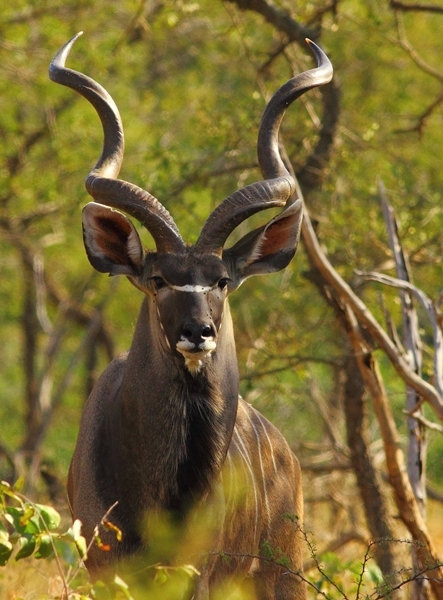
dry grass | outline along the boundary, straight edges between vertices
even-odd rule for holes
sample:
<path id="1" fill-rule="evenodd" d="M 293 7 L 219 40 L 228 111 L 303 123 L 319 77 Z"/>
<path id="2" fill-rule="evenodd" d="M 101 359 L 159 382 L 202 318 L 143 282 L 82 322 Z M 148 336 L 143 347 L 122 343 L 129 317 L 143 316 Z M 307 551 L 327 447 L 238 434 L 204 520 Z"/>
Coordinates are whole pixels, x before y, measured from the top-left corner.
<path id="1" fill-rule="evenodd" d="M 0 568 L 0 599 L 5 600 L 31 600 L 54 599 L 61 596 L 64 588 L 55 561 L 28 559 L 17 562 L 12 561 L 6 567 Z M 355 598 L 355 588 L 356 572 L 349 569 L 346 570 L 346 565 L 361 565 L 367 549 L 366 536 L 364 529 L 360 533 L 355 529 L 356 538 L 349 537 L 349 541 L 336 548 L 337 558 L 337 566 L 345 568 L 340 577 L 340 585 L 345 585 L 347 594 L 350 599 Z M 312 538 L 319 553 L 332 541 L 339 539 L 339 533 L 336 528 L 334 533 L 331 529 L 331 524 L 335 519 L 335 524 L 339 524 L 342 532 L 344 527 L 351 533 L 351 523 L 346 523 L 343 514 L 339 514 L 331 508 L 331 504 L 326 502 L 321 508 L 317 506 L 317 511 L 308 511 L 313 518 L 315 514 Z M 428 526 L 440 555 L 443 557 L 443 524 L 441 503 L 434 501 L 428 501 Z M 410 561 L 408 544 L 400 544 L 405 567 L 409 567 Z M 398 522 L 398 539 L 408 539 L 407 534 L 402 524 Z M 320 563 L 327 567 L 335 561 L 320 557 Z M 309 577 L 318 578 L 318 574 L 315 567 L 308 572 Z M 333 598 L 339 598 L 338 590 L 333 590 Z M 371 582 L 367 580 L 364 586 L 372 586 Z M 365 587 L 363 591 L 370 594 L 369 587 Z M 304 556 L 309 560 L 309 554 L 307 549 Z M 392 505 L 394 516 L 396 508 Z M 362 524 L 362 518 L 357 520 Z M 315 597 L 312 592 L 309 597 Z M 323 535 L 319 534 L 323 529 Z"/>

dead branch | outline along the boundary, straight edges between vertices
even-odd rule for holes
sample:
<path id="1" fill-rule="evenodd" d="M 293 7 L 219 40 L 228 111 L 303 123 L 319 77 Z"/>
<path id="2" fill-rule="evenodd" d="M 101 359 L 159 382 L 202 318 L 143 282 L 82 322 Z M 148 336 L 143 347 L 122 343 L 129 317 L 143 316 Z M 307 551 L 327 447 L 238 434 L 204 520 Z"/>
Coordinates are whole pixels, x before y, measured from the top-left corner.
<path id="1" fill-rule="evenodd" d="M 436 79 L 441 83 L 443 83 L 443 74 L 424 61 L 417 51 L 412 45 L 407 38 L 402 17 L 399 13 L 395 13 L 396 17 L 398 40 L 399 45 L 407 52 L 415 64 L 424 72 Z"/>
<path id="2" fill-rule="evenodd" d="M 310 472 L 319 474 L 324 473 L 328 474 L 337 471 L 351 471 L 353 467 L 350 462 L 346 462 L 334 461 L 321 462 L 301 460 L 300 463 L 302 472 Z"/>
<path id="3" fill-rule="evenodd" d="M 325 548 L 318 552 L 317 557 L 321 558 L 322 555 L 333 552 L 337 552 L 350 543 L 357 542 L 366 547 L 368 546 L 369 540 L 367 535 L 362 531 L 355 530 L 342 533 L 340 536 L 329 542 L 325 547 Z M 306 573 L 318 566 L 318 559 L 312 558 L 304 562 L 303 571 Z"/>
<path id="4" fill-rule="evenodd" d="M 6 19 L 2 19 L 1 26 L 3 27 L 33 21 L 47 15 L 55 15 L 61 11 L 66 12 L 66 3 L 62 1 L 58 3 L 51 3 L 42 7 L 38 7 L 27 6 L 23 9 L 16 12 Z M 86 0 L 79 0 L 77 4 L 72 7 L 74 14 L 77 14 L 77 10 L 82 6 L 87 4 Z M 66 18 L 65 14 L 63 18 Z"/>
<path id="5" fill-rule="evenodd" d="M 323 251 L 314 232 L 309 214 L 305 208 L 302 230 L 302 237 L 306 248 L 313 262 L 328 283 L 343 303 L 349 304 L 359 321 L 367 330 L 370 335 L 385 353 L 393 366 L 403 380 L 414 389 L 430 404 L 438 418 L 443 421 L 443 398 L 436 388 L 424 380 L 411 370 L 404 357 L 400 355 L 395 345 L 360 298 L 356 295 L 350 287 L 333 268 Z M 298 197 L 302 197 L 300 189 Z"/>
<path id="6" fill-rule="evenodd" d="M 323 115 L 318 133 L 318 140 L 312 152 L 301 169 L 297 172 L 297 177 L 300 185 L 306 194 L 320 186 L 323 180 L 326 168 L 329 163 L 332 151 L 340 114 L 341 98 L 340 86 L 335 76 L 330 83 L 319 90 L 321 94 Z"/>
<path id="7" fill-rule="evenodd" d="M 34 454 L 41 445 L 45 437 L 54 413 L 60 405 L 63 397 L 72 379 L 72 377 L 79 362 L 84 353 L 90 346 L 93 342 L 101 325 L 102 316 L 101 311 L 96 311 L 92 316 L 89 327 L 83 339 L 72 356 L 64 374 L 49 402 L 47 402 L 42 413 L 42 418 L 37 429 L 33 433 L 32 447 L 28 441 L 27 450 Z"/>
<path id="8" fill-rule="evenodd" d="M 443 394 L 443 331 L 441 325 L 441 317 L 435 303 L 421 290 L 412 284 L 387 275 L 374 272 L 365 272 L 356 271 L 356 273 L 365 278 L 386 285 L 408 291 L 418 299 L 427 313 L 433 330 L 434 346 L 434 381 L 436 390 L 441 397 Z"/>
<path id="9" fill-rule="evenodd" d="M 318 380 L 315 378 L 308 378 L 309 394 L 316 406 L 319 414 L 322 418 L 325 426 L 326 433 L 330 440 L 332 448 L 336 451 L 338 450 L 342 455 L 346 455 L 346 449 L 341 441 L 341 437 L 338 429 L 336 419 L 332 419 L 330 407 L 323 394 L 318 384 Z"/>
<path id="10" fill-rule="evenodd" d="M 23 132 L 21 145 L 15 152 L 8 157 L 6 163 L 8 178 L 13 178 L 22 170 L 25 164 L 25 160 L 28 156 L 33 147 L 37 145 L 40 141 L 48 136 L 50 132 L 50 128 L 46 118 L 40 125 L 39 127 L 30 133 L 26 134 Z M 74 103 L 74 99 L 68 98 L 60 102 L 53 110 L 56 115 L 60 115 Z M 5 205 L 12 197 L 13 192 L 11 190 L 5 197 L 1 198 L 1 204 Z"/>
<path id="11" fill-rule="evenodd" d="M 419 137 L 422 137 L 425 128 L 427 124 L 428 119 L 433 113 L 443 102 L 443 92 L 440 92 L 435 99 L 417 118 L 417 122 L 410 127 L 394 129 L 394 133 L 409 133 L 414 132 L 418 133 Z"/>
<path id="12" fill-rule="evenodd" d="M 439 563 L 438 556 L 415 498 L 407 473 L 392 412 L 378 367 L 370 349 L 362 335 L 360 327 L 352 310 L 348 306 L 346 310 L 349 326 L 349 335 L 359 367 L 365 381 L 366 388 L 371 396 L 383 439 L 389 477 L 401 518 L 417 543 L 417 556 L 419 563 L 422 567 L 431 567 L 429 574 L 431 586 L 436 597 L 441 600 L 443 596 L 443 570 L 440 566 L 432 568 Z"/>
<path id="13" fill-rule="evenodd" d="M 421 4 L 415 3 L 411 4 L 407 4 L 398 0 L 390 0 L 390 7 L 395 10 L 408 11 L 426 12 L 435 13 L 443 13 L 443 7 L 435 5 L 429 4 Z"/>
<path id="14" fill-rule="evenodd" d="M 298 42 L 302 47 L 306 47 L 305 39 L 308 38 L 314 41 L 318 38 L 319 32 L 318 30 L 304 26 L 295 20 L 289 12 L 274 5 L 271 0 L 227 0 L 237 5 L 240 10 L 250 10 L 262 15 L 265 19 L 279 31 L 285 33 L 289 40 Z"/>
<path id="15" fill-rule="evenodd" d="M 425 520 L 426 517 L 426 483 L 425 479 L 427 438 L 426 430 L 421 422 L 408 416 L 408 436 L 407 467 L 409 479 L 418 507 Z M 418 318 L 413 301 L 413 295 L 408 291 L 401 289 L 399 293 L 402 307 L 403 339 L 409 365 L 416 374 L 422 376 L 422 345 L 419 331 Z M 408 262 L 400 240 L 397 221 L 393 208 L 390 204 L 383 183 L 379 180 L 379 189 L 384 217 L 388 233 L 389 243 L 394 259 L 397 276 L 401 281 L 412 283 L 412 279 Z M 414 410 L 417 415 L 422 415 L 423 408 L 420 404 L 420 398 L 415 390 L 407 386 L 406 391 L 406 408 L 409 412 Z M 416 598 L 424 597 L 426 581 L 419 578 L 413 582 L 414 591 L 412 596 Z M 419 569 L 416 547 L 412 545 L 412 559 L 415 572 Z"/>
<path id="16" fill-rule="evenodd" d="M 443 426 L 437 423 L 434 423 L 425 418 L 422 414 L 414 411 L 409 412 L 405 409 L 404 414 L 420 423 L 427 428 L 431 430 L 437 431 L 439 433 L 443 433 Z"/>
<path id="17" fill-rule="evenodd" d="M 331 0 L 330 2 L 326 3 L 322 6 L 316 8 L 310 17 L 308 22 L 308 26 L 314 26 L 319 23 L 320 23 L 324 15 L 331 13 L 334 18 L 337 16 L 338 11 L 338 7 L 340 0 Z"/>
<path id="18" fill-rule="evenodd" d="M 426 62 L 412 45 L 407 38 L 401 14 L 396 11 L 395 13 L 397 28 L 398 45 L 407 53 L 420 70 L 429 75 L 441 83 L 443 83 L 443 74 Z M 419 116 L 416 124 L 409 128 L 397 130 L 400 133 L 415 131 L 421 136 L 427 121 L 436 108 L 442 104 L 443 100 L 443 92 L 440 92 L 435 99 Z"/>

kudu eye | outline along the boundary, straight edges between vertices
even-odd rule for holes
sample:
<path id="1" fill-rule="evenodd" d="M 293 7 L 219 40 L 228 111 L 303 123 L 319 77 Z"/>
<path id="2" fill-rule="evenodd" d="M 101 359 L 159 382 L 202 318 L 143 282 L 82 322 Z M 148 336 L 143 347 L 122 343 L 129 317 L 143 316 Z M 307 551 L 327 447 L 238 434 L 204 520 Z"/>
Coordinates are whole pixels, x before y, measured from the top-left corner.
<path id="1" fill-rule="evenodd" d="M 219 279 L 218 284 L 217 284 L 220 290 L 225 290 L 227 287 L 228 283 L 230 280 L 230 279 L 226 277 Z"/>
<path id="2" fill-rule="evenodd" d="M 164 279 L 158 276 L 155 276 L 150 278 L 150 279 L 153 283 L 153 284 L 156 290 L 159 290 L 163 288 L 167 285 Z"/>

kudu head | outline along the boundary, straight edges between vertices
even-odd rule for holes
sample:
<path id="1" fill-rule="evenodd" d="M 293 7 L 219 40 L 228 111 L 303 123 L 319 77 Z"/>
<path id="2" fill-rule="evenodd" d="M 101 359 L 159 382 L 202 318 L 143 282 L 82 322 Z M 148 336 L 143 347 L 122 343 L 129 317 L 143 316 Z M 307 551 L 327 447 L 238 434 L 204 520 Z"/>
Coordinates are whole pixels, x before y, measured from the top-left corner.
<path id="1" fill-rule="evenodd" d="M 227 295 L 238 287 L 248 276 L 274 272 L 286 267 L 295 253 L 300 233 L 302 205 L 300 200 L 290 203 L 296 185 L 281 159 L 278 147 L 278 134 L 281 121 L 288 106 L 305 91 L 328 82 L 332 76 L 332 67 L 327 57 L 317 45 L 307 40 L 318 61 L 318 67 L 295 76 L 279 89 L 269 102 L 263 114 L 258 137 L 258 160 L 264 179 L 235 192 L 221 203 L 208 218 L 195 245 L 189 246 L 185 244 L 171 215 L 152 194 L 130 183 L 117 179 L 123 159 L 124 145 L 123 129 L 118 109 L 109 94 L 91 78 L 65 67 L 65 62 L 73 44 L 81 34 L 77 34 L 61 48 L 51 63 L 49 71 L 51 80 L 76 90 L 94 106 L 103 125 L 104 141 L 101 157 L 86 179 L 86 189 L 94 200 L 83 209 L 84 242 L 90 263 L 96 270 L 113 275 L 126 275 L 134 285 L 143 291 L 155 306 L 162 338 L 168 350 L 184 361 L 190 372 L 197 375 L 216 351 L 221 333 Z M 262 210 L 275 207 L 284 207 L 283 211 L 266 224 L 249 233 L 230 248 L 224 249 L 225 242 L 232 231 L 247 218 Z M 119 209 L 144 224 L 155 241 L 156 251 L 145 251 L 135 227 L 125 215 L 115 209 Z"/>

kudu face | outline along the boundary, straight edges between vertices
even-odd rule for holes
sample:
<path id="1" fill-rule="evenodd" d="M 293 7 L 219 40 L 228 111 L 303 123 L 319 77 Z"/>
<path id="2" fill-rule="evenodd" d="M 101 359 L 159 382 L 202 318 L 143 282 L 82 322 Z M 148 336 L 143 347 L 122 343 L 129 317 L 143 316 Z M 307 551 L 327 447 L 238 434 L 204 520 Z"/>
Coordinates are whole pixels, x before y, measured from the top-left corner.
<path id="1" fill-rule="evenodd" d="M 169 347 L 179 352 L 191 372 L 198 371 L 215 350 L 222 321 L 227 290 L 228 275 L 221 260 L 215 257 L 194 257 L 190 260 L 186 255 L 174 265 L 170 256 L 154 260 L 149 278 L 150 290 L 157 308 L 159 323 L 163 330 Z"/>
<path id="2" fill-rule="evenodd" d="M 269 223 L 246 236 L 232 248 L 222 253 L 198 253 L 198 247 L 183 247 L 180 253 L 145 252 L 137 232 L 132 224 L 123 214 L 96 203 L 90 203 L 83 209 L 83 226 L 85 247 L 91 263 L 98 271 L 113 274 L 126 274 L 135 286 L 145 293 L 149 301 L 155 308 L 160 337 L 164 340 L 167 350 L 184 359 L 186 366 L 191 373 L 196 374 L 206 365 L 216 350 L 225 312 L 225 305 L 228 294 L 237 288 L 248 274 L 269 272 L 284 267 L 295 252 L 298 240 L 301 218 L 300 203 L 294 204 Z"/>
<path id="3" fill-rule="evenodd" d="M 126 274 L 135 286 L 145 293 L 150 304 L 155 307 L 156 319 L 159 330 L 159 336 L 166 346 L 166 350 L 184 359 L 187 367 L 192 373 L 197 373 L 217 347 L 217 341 L 222 322 L 230 278 L 227 267 L 218 255 L 199 255 L 186 246 L 181 253 L 145 252 L 137 232 L 130 221 L 121 213 L 91 202 L 83 211 L 83 226 L 85 247 L 91 262 L 96 269 L 102 272 Z"/>

